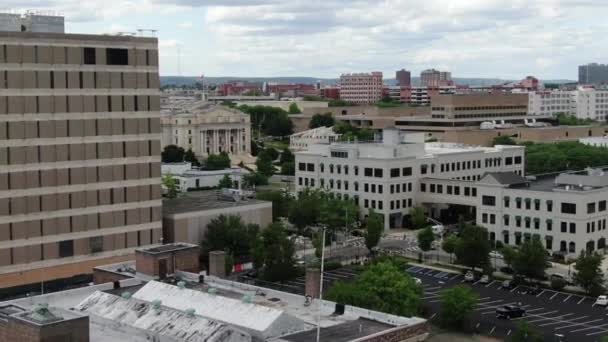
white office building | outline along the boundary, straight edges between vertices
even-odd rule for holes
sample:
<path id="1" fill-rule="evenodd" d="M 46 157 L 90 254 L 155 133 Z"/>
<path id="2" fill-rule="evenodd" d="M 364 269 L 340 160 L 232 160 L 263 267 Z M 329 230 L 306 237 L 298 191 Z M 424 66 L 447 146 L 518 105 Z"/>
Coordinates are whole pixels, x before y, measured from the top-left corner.
<path id="1" fill-rule="evenodd" d="M 608 147 L 608 136 L 604 136 L 602 137 L 595 137 L 581 138 L 580 137 L 579 142 L 586 145 L 598 147 Z"/>
<path id="2" fill-rule="evenodd" d="M 580 87 L 575 91 L 573 91 L 573 102 L 575 103 L 575 107 L 571 113 L 580 119 L 590 119 L 598 121 L 606 121 L 608 110 L 608 89 L 597 89 L 587 86 L 585 87 Z"/>
<path id="3" fill-rule="evenodd" d="M 333 142 L 338 141 L 341 135 L 334 132 L 333 127 L 325 127 L 320 127 L 296 133 L 290 136 L 290 143 L 289 148 L 293 151 L 300 151 L 308 149 L 309 145 L 314 144 L 329 144 Z"/>
<path id="4" fill-rule="evenodd" d="M 528 111 L 528 115 L 547 115 L 552 116 L 561 113 L 570 113 L 575 106 L 575 102 L 573 102 L 572 96 L 573 96 L 571 91 L 565 91 L 557 90 L 551 91 L 533 91 L 528 93 L 529 97 Z"/>
<path id="5" fill-rule="evenodd" d="M 361 215 L 365 216 L 370 208 L 383 215 L 386 229 L 391 228 L 402 227 L 410 208 L 424 204 L 416 197 L 420 190 L 420 179 L 430 177 L 449 180 L 479 180 L 486 172 L 509 171 L 524 175 L 524 147 L 514 146 L 479 147 L 457 144 L 435 143 L 424 143 L 424 133 L 411 133 L 403 134 L 393 128 L 383 130 L 383 138 L 381 142 L 369 143 L 344 142 L 328 144 L 314 144 L 309 146 L 308 150 L 295 153 L 296 157 L 296 190 L 300 191 L 307 187 L 327 189 L 339 198 L 355 200 L 361 209 Z M 463 192 L 462 196 L 474 198 L 475 192 Z"/>
<path id="6" fill-rule="evenodd" d="M 553 90 L 529 92 L 529 106 L 528 104 L 529 115 L 555 115 L 559 113 L 565 113 L 575 116 L 580 119 L 589 119 L 602 122 L 606 121 L 608 113 L 608 89 L 602 89 L 591 86 L 580 86 L 575 90 Z"/>

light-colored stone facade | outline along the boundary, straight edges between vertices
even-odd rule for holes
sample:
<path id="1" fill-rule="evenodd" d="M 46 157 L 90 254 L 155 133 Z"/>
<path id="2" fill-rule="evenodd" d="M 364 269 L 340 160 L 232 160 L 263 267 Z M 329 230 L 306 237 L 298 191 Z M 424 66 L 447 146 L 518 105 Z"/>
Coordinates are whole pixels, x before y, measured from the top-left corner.
<path id="1" fill-rule="evenodd" d="M 204 158 L 211 154 L 228 153 L 232 160 L 237 162 L 250 155 L 251 125 L 249 115 L 237 110 L 226 107 L 205 102 L 198 102 L 193 105 L 173 111 L 164 111 L 162 119 L 162 135 L 161 142 L 162 146 L 173 145 L 180 146 L 186 150 L 191 149 L 197 157 Z"/>
<path id="2" fill-rule="evenodd" d="M 161 236 L 160 143 L 160 119 L 158 60 L 158 43 L 156 38 L 85 35 L 52 33 L 0 32 L 0 280 L 0 287 L 24 284 L 91 272 L 96 262 L 121 259 L 132 254 L 134 248 L 156 242 Z"/>
<path id="3" fill-rule="evenodd" d="M 370 73 L 364 73 L 342 74 L 340 77 L 340 99 L 357 104 L 371 104 L 379 101 L 382 97 L 383 83 L 382 72 L 372 72 Z"/>

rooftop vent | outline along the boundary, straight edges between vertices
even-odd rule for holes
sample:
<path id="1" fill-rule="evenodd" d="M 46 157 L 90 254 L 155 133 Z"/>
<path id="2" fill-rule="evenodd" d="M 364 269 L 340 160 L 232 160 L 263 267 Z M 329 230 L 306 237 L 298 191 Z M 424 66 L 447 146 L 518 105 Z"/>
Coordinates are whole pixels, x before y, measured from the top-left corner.
<path id="1" fill-rule="evenodd" d="M 131 298 L 132 294 L 130 292 L 126 291 L 122 293 L 121 296 L 123 299 L 127 299 L 127 300 Z"/>
<path id="2" fill-rule="evenodd" d="M 185 311 L 188 317 L 193 318 L 195 316 L 196 310 L 193 308 L 188 308 L 190 309 L 186 309 Z"/>
<path id="3" fill-rule="evenodd" d="M 252 301 L 252 297 L 249 295 L 244 295 L 241 299 L 242 302 L 245 303 L 251 303 Z"/>
<path id="4" fill-rule="evenodd" d="M 187 284 L 183 281 L 179 281 L 177 284 L 177 286 L 181 289 L 185 289 L 186 285 Z"/>
<path id="5" fill-rule="evenodd" d="M 217 289 L 215 288 L 209 288 L 208 291 L 208 293 L 212 295 L 216 295 L 217 293 Z"/>
<path id="6" fill-rule="evenodd" d="M 153 302 L 152 300 L 152 305 L 153 309 L 158 310 L 161 308 L 162 301 L 160 300 L 154 300 Z"/>

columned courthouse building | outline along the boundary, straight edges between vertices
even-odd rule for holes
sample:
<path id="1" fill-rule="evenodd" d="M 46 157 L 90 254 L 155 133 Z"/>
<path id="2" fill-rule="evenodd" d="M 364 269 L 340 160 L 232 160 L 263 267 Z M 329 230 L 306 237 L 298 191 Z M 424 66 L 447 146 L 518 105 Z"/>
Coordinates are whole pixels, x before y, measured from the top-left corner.
<path id="1" fill-rule="evenodd" d="M 158 56 L 157 38 L 121 36 L 31 32 L 25 32 L 0 32 L 0 288 L 61 278 L 90 272 L 94 266 L 131 259 L 137 247 L 159 242 L 162 235 L 160 176 L 160 126 Z"/>

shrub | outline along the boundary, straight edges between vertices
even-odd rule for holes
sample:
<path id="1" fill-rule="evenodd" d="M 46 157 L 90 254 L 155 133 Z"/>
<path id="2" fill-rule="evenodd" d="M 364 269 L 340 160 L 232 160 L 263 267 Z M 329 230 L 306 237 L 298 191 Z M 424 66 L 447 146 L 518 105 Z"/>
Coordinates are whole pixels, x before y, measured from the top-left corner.
<path id="1" fill-rule="evenodd" d="M 557 277 L 552 277 L 550 283 L 552 289 L 559 291 L 563 289 L 566 285 L 566 283 L 565 279 Z"/>

